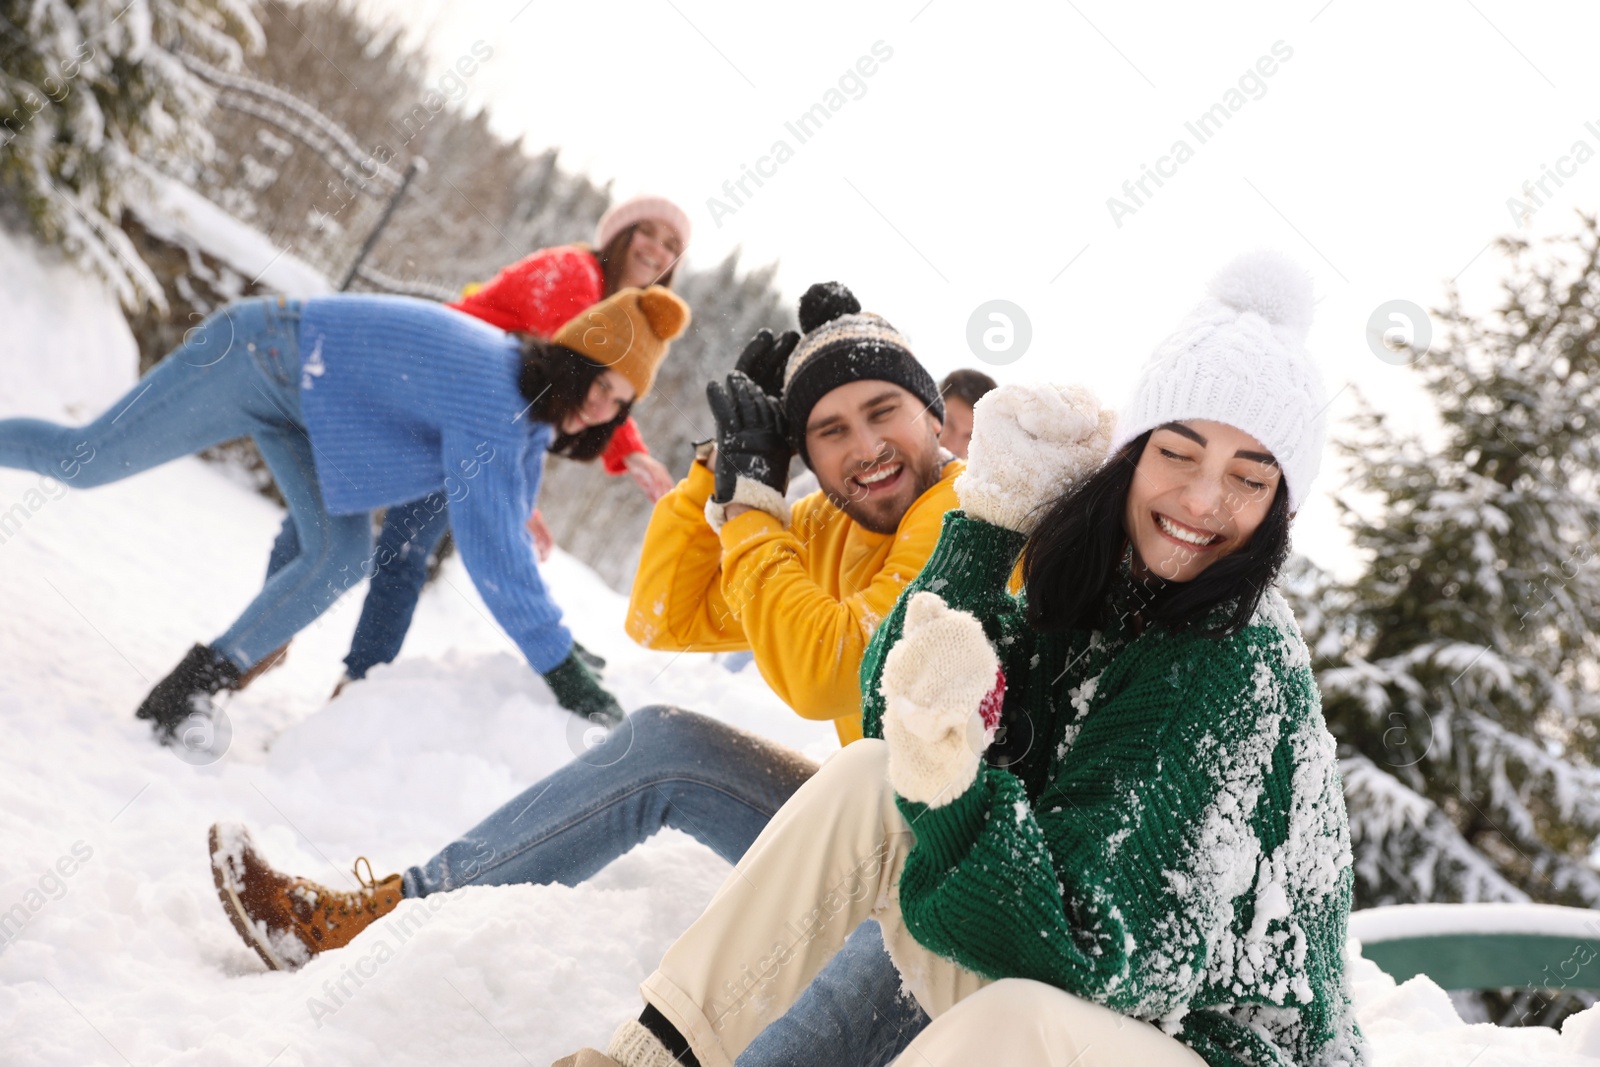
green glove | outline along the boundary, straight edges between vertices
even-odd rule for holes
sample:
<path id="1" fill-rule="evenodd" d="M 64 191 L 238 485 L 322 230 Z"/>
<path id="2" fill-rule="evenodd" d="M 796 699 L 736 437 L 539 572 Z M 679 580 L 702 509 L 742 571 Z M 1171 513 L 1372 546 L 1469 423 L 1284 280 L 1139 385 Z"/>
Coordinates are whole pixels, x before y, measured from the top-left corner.
<path id="1" fill-rule="evenodd" d="M 588 650 L 574 639 L 573 646 L 573 654 L 579 659 L 597 675 L 601 674 L 607 665 L 607 660 L 598 654 Z"/>
<path id="2" fill-rule="evenodd" d="M 562 707 L 583 718 L 610 727 L 621 723 L 626 715 L 612 694 L 603 687 L 596 676 L 574 650 L 561 664 L 541 674 Z"/>

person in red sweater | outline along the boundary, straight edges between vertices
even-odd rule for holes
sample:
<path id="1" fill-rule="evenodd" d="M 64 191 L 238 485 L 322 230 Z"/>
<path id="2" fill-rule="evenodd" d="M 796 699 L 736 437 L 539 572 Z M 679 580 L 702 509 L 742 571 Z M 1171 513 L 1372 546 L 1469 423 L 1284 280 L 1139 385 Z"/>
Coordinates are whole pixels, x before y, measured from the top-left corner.
<path id="1" fill-rule="evenodd" d="M 504 329 L 547 337 L 572 317 L 619 289 L 657 284 L 668 286 L 690 234 L 689 218 L 675 205 L 661 197 L 639 196 L 614 206 L 597 225 L 594 248 L 572 245 L 543 249 L 505 268 L 488 283 L 472 290 L 450 306 Z M 675 484 L 665 466 L 651 456 L 631 416 L 617 431 L 601 460 L 608 475 L 627 474 L 654 503 Z M 554 541 L 537 511 L 528 523 L 542 561 L 548 557 Z"/>
<path id="2" fill-rule="evenodd" d="M 610 207 L 598 223 L 593 247 L 575 244 L 542 249 L 504 268 L 489 282 L 472 288 L 448 306 L 505 330 L 548 339 L 564 324 L 619 289 L 668 286 L 691 235 L 691 221 L 678 205 L 658 196 L 638 196 Z M 399 652 L 426 579 L 428 559 L 450 525 L 443 491 L 388 510 L 374 556 L 376 565 L 336 695 L 347 681 L 360 679 L 374 666 L 392 661 Z M 615 431 L 601 459 L 608 474 L 627 474 L 653 502 L 672 488 L 673 481 L 664 465 L 651 456 L 631 416 Z M 274 546 L 268 570 L 269 576 L 295 558 L 300 548 L 292 520 L 286 519 Z M 541 561 L 548 557 L 554 541 L 537 510 L 527 523 Z M 287 644 L 240 679 L 239 688 L 284 661 Z M 604 663 L 581 648 L 577 652 L 596 668 Z"/>

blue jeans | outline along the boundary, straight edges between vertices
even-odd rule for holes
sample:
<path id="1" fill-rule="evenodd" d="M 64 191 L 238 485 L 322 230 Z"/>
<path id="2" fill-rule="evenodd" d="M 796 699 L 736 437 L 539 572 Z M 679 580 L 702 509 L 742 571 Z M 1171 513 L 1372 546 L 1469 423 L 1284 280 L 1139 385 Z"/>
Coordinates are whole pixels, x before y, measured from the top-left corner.
<path id="1" fill-rule="evenodd" d="M 769 1025 L 739 1056 L 734 1067 L 763 1067 L 785 1065 L 816 1064 L 820 1067 L 882 1067 L 891 1063 L 931 1021 L 903 985 L 901 977 L 884 947 L 880 925 L 870 920 L 860 925 L 785 1014 Z"/>
<path id="2" fill-rule="evenodd" d="M 392 662 L 398 656 L 426 581 L 427 561 L 449 527 L 448 498 L 443 492 L 388 509 L 373 555 L 374 570 L 345 664 L 349 678 L 360 679 L 375 665 Z M 267 572 L 269 578 L 299 555 L 299 541 L 292 516 L 286 518 L 273 547 Z"/>
<path id="3" fill-rule="evenodd" d="M 787 748 L 694 713 L 661 705 L 635 710 L 601 745 L 584 749 L 580 741 L 590 724 L 573 716 L 570 734 L 579 757 L 512 799 L 428 861 L 403 873 L 404 895 L 417 897 L 470 885 L 579 884 L 666 826 L 688 832 L 731 864 L 739 859 L 785 801 L 815 772 L 816 766 Z"/>
<path id="4" fill-rule="evenodd" d="M 523 792 L 427 862 L 403 873 L 403 893 L 414 897 L 470 885 L 580 883 L 666 826 L 686 831 L 730 863 L 737 862 L 784 802 L 815 772 L 815 766 L 788 749 L 695 713 L 654 705 L 636 711 L 602 743 Z M 833 1067 L 889 1063 L 928 1022 L 918 1006 L 900 991 L 900 978 L 884 948 L 875 922 L 860 926 L 785 1017 L 773 1025 L 738 1059 L 739 1067 L 813 1062 Z"/>
<path id="5" fill-rule="evenodd" d="M 304 425 L 299 396 L 299 303 L 275 298 L 257 298 L 232 303 L 187 332 L 183 341 L 96 421 L 77 428 L 35 419 L 0 419 L 0 466 L 23 469 L 54 477 L 77 489 L 111 483 L 230 439 L 248 435 L 254 440 L 284 497 L 303 544 L 294 562 L 275 573 L 235 623 L 211 645 L 241 669 L 248 668 L 318 617 L 360 575 L 371 544 L 370 522 L 365 515 L 333 516 L 326 510 L 314 464 L 313 447 Z"/>

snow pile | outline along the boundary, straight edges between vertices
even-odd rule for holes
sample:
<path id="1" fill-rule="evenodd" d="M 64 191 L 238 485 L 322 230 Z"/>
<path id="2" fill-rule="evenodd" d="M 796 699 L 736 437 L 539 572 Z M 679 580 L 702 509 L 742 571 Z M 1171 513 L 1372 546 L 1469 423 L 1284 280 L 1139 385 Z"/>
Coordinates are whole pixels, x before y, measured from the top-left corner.
<path id="1" fill-rule="evenodd" d="M 136 380 L 137 347 L 110 288 L 39 248 L 31 239 L 0 229 L 0 292 L 7 294 L 3 307 L 6 338 L 0 368 L 0 418 L 19 415 L 84 420 L 100 412 Z"/>
<path id="2" fill-rule="evenodd" d="M 488 617 L 456 559 L 423 598 L 402 658 L 329 702 L 363 593 L 359 589 L 295 642 L 286 664 L 228 704 L 233 743 L 220 762 L 193 767 L 153 744 L 132 709 L 193 641 L 214 638 L 257 590 L 281 511 L 192 458 L 95 491 L 62 493 L 0 532 L 0 710 L 7 740 L 0 779 L 0 1061 L 11 1067 L 126 1063 L 253 1067 L 319 1064 L 548 1063 L 584 1044 L 599 1044 L 640 1006 L 635 987 L 707 901 L 729 868 L 683 834 L 663 833 L 583 886 L 475 888 L 404 904 L 355 943 L 292 973 L 269 973 L 233 930 L 216 899 L 205 844 L 212 821 L 244 822 L 269 858 L 283 868 L 348 888 L 351 861 L 365 854 L 379 876 L 421 861 L 534 780 L 570 759 L 582 736 Z M 611 660 L 605 677 L 626 707 L 673 701 L 823 757 L 837 745 L 830 724 L 805 722 L 780 705 L 751 666 L 734 675 L 707 655 L 646 652 L 622 633 L 623 602 L 592 573 L 559 553 L 544 573 L 582 642 Z M 95 411 L 132 378 L 133 345 L 93 347 L 116 313 L 105 291 L 18 263 L 18 247 L 0 243 L 10 341 L 3 357 L 8 413 L 57 415 L 69 400 Z M 1443 993 L 1421 978 L 1399 986 L 1361 960 L 1355 985 L 1361 1025 L 1377 1041 L 1377 1064 L 1412 1067 L 1573 1066 L 1600 1062 L 1600 1014 L 1590 1011 L 1556 1032 L 1462 1026 Z M 39 368 L 35 353 L 52 350 L 105 360 L 81 378 Z M 0 517 L 35 486 L 35 476 L 0 470 Z M 31 308 L 52 298 L 72 314 L 35 315 Z"/>
<path id="3" fill-rule="evenodd" d="M 0 1063 L 19 1064 L 154 1063 L 252 1064 L 415 1062 L 519 1062 L 507 1041 L 536 1064 L 607 1037 L 617 1020 L 636 1011 L 637 985 L 726 875 L 726 864 L 685 836 L 667 832 L 586 886 L 475 890 L 403 904 L 374 938 L 291 974 L 270 974 L 233 931 L 215 898 L 204 842 L 213 820 L 245 822 L 274 863 L 343 888 L 356 855 L 368 855 L 380 876 L 421 861 L 537 778 L 573 758 L 573 717 L 561 710 L 494 625 L 455 559 L 425 596 L 403 657 L 327 704 L 360 604 L 360 591 L 294 644 L 285 667 L 260 679 L 228 706 L 233 744 L 221 762 L 193 768 L 153 744 L 131 710 L 192 640 L 212 638 L 255 590 L 281 513 L 210 466 L 188 459 L 107 488 L 61 496 L 0 544 L 0 580 L 14 609 L 0 616 L 0 704 L 9 737 L 0 804 Z M 622 634 L 623 601 L 587 570 L 560 554 L 545 571 L 559 601 L 581 608 L 573 623 L 583 643 L 609 657 L 607 680 L 627 706 L 672 700 L 777 737 L 821 759 L 836 745 L 830 725 L 800 721 L 767 690 L 752 667 L 733 675 L 705 657 L 645 652 Z M 20 495 L 33 477 L 0 471 L 0 503 Z"/>
<path id="4" fill-rule="evenodd" d="M 1561 1033 L 1546 1027 L 1501 1028 L 1487 1023 L 1464 1025 L 1445 992 L 1427 978 L 1419 976 L 1400 985 L 1370 961 L 1357 957 L 1351 972 L 1358 1021 L 1373 1050 L 1372 1067 L 1593 1067 L 1600 1062 L 1600 1005 L 1567 1019 Z"/>
<path id="5" fill-rule="evenodd" d="M 1492 902 L 1467 904 L 1408 904 L 1353 912 L 1350 924 L 1350 935 L 1366 943 L 1451 934 L 1520 934 L 1570 938 L 1575 941 L 1600 938 L 1600 912 L 1570 907 L 1521 903 Z"/>
<path id="6" fill-rule="evenodd" d="M 155 191 L 151 202 L 138 201 L 128 205 L 152 233 L 175 244 L 204 251 L 246 276 L 249 280 L 293 298 L 304 298 L 331 291 L 333 287 L 321 273 L 282 247 L 275 246 L 265 234 L 240 221 L 203 196 L 167 176 L 146 168 L 143 175 Z"/>

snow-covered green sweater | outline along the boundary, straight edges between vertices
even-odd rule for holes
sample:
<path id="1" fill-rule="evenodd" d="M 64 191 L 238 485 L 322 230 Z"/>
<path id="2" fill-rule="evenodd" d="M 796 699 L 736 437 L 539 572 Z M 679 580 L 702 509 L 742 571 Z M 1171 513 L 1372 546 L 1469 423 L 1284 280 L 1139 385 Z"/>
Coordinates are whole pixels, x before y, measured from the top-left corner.
<path id="1" fill-rule="evenodd" d="M 1005 590 L 1024 538 L 1013 532 L 951 511 L 930 561 L 877 631 L 862 666 L 865 735 L 882 737 L 882 660 L 900 634 L 905 604 L 924 589 L 979 617 L 1002 662 L 1007 683 L 1003 729 L 971 789 L 936 809 L 898 799 L 917 836 L 898 889 L 906 926 L 923 946 L 989 978 L 1021 977 L 1042 981 L 1164 1028 L 1213 1065 L 1355 1065 L 1367 1062 L 1345 979 L 1344 950 L 1352 882 L 1351 851 L 1333 740 L 1327 731 L 1303 639 L 1282 597 L 1270 591 L 1244 631 L 1222 639 L 1152 627 L 1135 636 L 1124 613 L 1100 632 L 1040 633 L 1026 626 L 1020 601 Z"/>

